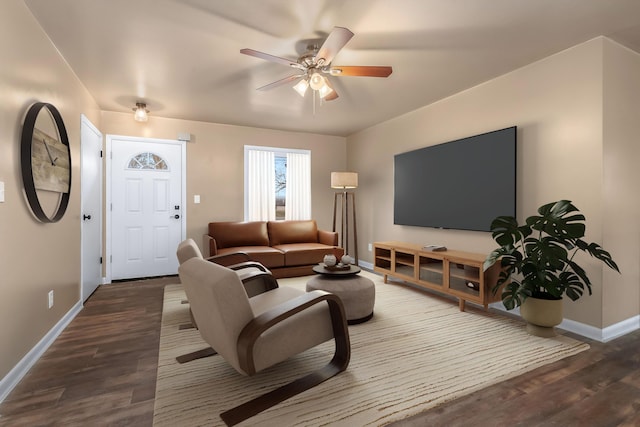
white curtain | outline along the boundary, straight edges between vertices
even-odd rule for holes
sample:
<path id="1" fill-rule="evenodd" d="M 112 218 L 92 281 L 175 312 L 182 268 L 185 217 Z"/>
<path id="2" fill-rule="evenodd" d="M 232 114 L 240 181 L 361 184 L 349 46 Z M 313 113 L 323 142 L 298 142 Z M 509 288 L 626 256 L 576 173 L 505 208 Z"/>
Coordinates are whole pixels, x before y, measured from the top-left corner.
<path id="1" fill-rule="evenodd" d="M 300 220 L 311 219 L 311 204 L 310 155 L 301 153 L 287 153 L 286 186 L 285 220 Z"/>
<path id="2" fill-rule="evenodd" d="M 247 194 L 246 221 L 260 221 L 275 220 L 276 213 L 275 212 L 276 201 L 275 186 L 275 157 L 273 152 L 260 150 L 247 150 L 248 157 L 246 174 L 247 180 Z"/>

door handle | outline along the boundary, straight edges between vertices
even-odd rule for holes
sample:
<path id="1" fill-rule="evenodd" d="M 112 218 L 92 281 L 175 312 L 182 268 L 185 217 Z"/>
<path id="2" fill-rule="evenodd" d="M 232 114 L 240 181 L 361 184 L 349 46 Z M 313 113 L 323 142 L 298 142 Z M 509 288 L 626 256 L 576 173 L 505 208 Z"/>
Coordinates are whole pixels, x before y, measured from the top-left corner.
<path id="1" fill-rule="evenodd" d="M 90 215 L 83 214 L 83 219 L 84 221 L 89 220 L 91 220 L 91 215 L 89 214 Z"/>
<path id="2" fill-rule="evenodd" d="M 173 216 L 168 217 L 171 218 L 178 219 L 181 217 L 179 216 L 181 215 L 177 214 Z"/>

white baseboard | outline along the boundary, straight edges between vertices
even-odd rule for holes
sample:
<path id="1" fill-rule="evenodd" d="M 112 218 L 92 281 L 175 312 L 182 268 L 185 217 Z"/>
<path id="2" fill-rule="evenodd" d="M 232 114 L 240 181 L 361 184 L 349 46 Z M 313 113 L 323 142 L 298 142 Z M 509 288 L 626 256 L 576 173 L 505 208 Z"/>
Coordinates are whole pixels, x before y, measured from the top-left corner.
<path id="1" fill-rule="evenodd" d="M 613 325 L 607 327 L 602 330 L 602 341 L 607 342 L 616 338 L 634 331 L 640 329 L 640 314 L 633 317 L 617 323 Z"/>
<path id="2" fill-rule="evenodd" d="M 634 331 L 640 329 L 640 314 L 631 318 L 622 321 L 602 329 L 572 320 L 568 319 L 564 319 L 558 327 L 559 328 L 596 341 L 603 342 L 607 342 L 614 339 Z M 507 311 L 501 302 L 491 303 L 490 307 L 506 312 Z M 509 313 L 520 316 L 519 308 L 508 311 Z"/>
<path id="3" fill-rule="evenodd" d="M 579 335 L 584 337 L 598 341 L 603 342 L 603 329 L 568 319 L 563 319 L 562 323 L 557 327 L 559 328 Z"/>
<path id="4" fill-rule="evenodd" d="M 82 302 L 78 301 L 57 323 L 18 363 L 0 382 L 0 403 L 4 400 L 42 355 L 50 346 L 71 321 L 72 321 L 81 310 L 83 306 Z"/>
<path id="5" fill-rule="evenodd" d="M 359 261 L 358 264 L 361 268 L 363 268 L 367 270 L 373 271 L 374 267 L 372 263 L 367 262 L 363 261 Z"/>
<path id="6" fill-rule="evenodd" d="M 587 338 L 602 342 L 607 342 L 614 339 L 634 331 L 640 329 L 640 314 L 631 318 L 622 321 L 602 329 L 565 318 L 558 328 L 568 331 Z M 502 302 L 496 302 L 488 305 L 492 308 L 521 317 L 519 307 L 509 311 L 507 311 Z M 359 264 L 362 268 L 373 271 L 373 264 L 368 262 L 360 261 Z"/>

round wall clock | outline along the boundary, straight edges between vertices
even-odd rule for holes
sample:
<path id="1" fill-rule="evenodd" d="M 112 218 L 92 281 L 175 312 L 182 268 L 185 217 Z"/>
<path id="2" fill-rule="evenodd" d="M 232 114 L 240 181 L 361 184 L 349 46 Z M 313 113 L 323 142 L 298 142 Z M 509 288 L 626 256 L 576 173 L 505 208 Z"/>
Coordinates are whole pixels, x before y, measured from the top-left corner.
<path id="1" fill-rule="evenodd" d="M 71 185 L 71 156 L 67 132 L 59 111 L 52 104 L 41 102 L 33 104 L 29 109 L 24 120 L 21 143 L 21 167 L 24 186 L 27 199 L 33 213 L 38 220 L 44 223 L 58 222 L 64 216 L 69 201 Z M 41 204 L 42 192 L 51 192 L 60 194 L 50 216 L 46 213 Z"/>

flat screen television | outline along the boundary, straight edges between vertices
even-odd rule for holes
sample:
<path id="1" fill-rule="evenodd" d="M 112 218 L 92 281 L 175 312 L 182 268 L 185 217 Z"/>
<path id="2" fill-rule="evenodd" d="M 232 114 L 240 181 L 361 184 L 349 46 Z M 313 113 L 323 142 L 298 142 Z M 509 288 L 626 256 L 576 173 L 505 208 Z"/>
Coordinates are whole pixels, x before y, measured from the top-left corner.
<path id="1" fill-rule="evenodd" d="M 517 127 L 511 127 L 395 155 L 394 160 L 394 224 L 403 225 L 466 230 L 490 231 L 490 224 L 495 217 L 503 215 L 515 216 L 516 200 L 516 139 Z"/>

